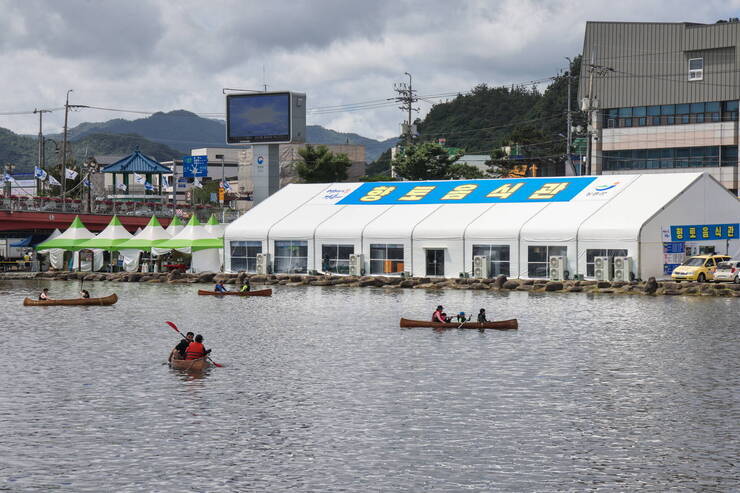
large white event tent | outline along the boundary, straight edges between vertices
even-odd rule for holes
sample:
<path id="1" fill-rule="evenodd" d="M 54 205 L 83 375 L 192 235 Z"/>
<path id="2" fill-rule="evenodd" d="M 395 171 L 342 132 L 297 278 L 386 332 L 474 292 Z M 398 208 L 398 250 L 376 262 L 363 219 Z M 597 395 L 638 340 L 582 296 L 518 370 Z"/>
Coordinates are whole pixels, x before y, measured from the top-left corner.
<path id="1" fill-rule="evenodd" d="M 191 254 L 191 272 L 212 272 L 221 270 L 222 260 L 223 238 L 217 237 L 198 221 L 194 214 L 184 228 L 170 239 L 163 242 L 152 249 L 153 254 L 160 255 L 166 253 L 173 249 L 182 253 Z"/>
<path id="2" fill-rule="evenodd" d="M 416 276 L 455 277 L 474 274 L 473 257 L 485 257 L 491 276 L 502 273 L 510 277 L 530 278 L 547 277 L 550 258 L 563 256 L 565 276 L 593 278 L 595 257 L 630 257 L 632 278 L 664 277 L 686 255 L 708 251 L 740 255 L 740 243 L 737 239 L 740 201 L 707 173 L 654 174 L 413 182 L 308 184 L 290 184 L 225 227 L 225 270 L 254 270 L 256 254 L 268 253 L 274 272 L 345 271 L 350 254 L 361 254 L 362 270 L 369 275 L 397 275 L 406 272 Z"/>

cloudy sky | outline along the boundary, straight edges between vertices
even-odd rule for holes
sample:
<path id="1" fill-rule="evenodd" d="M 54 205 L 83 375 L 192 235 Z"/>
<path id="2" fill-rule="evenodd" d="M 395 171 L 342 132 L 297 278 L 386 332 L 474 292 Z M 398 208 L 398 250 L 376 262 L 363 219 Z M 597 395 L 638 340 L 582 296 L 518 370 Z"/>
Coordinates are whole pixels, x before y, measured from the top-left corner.
<path id="1" fill-rule="evenodd" d="M 580 53 L 586 20 L 612 20 L 665 22 L 710 22 L 740 15 L 740 0 L 619 0 L 438 0 L 253 0 L 0 0 L 0 63 L 4 98 L 0 104 L 0 126 L 21 133 L 37 133 L 38 115 L 20 114 L 38 108 L 62 108 L 67 89 L 73 89 L 69 103 L 147 112 L 184 109 L 215 118 L 224 111 L 223 88 L 261 89 L 266 82 L 269 90 L 291 90 L 308 93 L 309 123 L 379 139 L 398 135 L 403 113 L 385 99 L 394 96 L 393 83 L 409 80 L 404 71 L 412 74 L 414 88 L 430 102 L 420 101 L 421 116 L 446 95 L 468 90 L 481 82 L 493 85 L 519 83 L 550 77 L 566 66 L 565 57 Z M 144 114 L 86 109 L 70 113 L 70 127 L 85 121 L 102 121 L 114 118 L 140 119 Z M 45 132 L 58 132 L 63 123 L 62 110 L 44 116 Z"/>

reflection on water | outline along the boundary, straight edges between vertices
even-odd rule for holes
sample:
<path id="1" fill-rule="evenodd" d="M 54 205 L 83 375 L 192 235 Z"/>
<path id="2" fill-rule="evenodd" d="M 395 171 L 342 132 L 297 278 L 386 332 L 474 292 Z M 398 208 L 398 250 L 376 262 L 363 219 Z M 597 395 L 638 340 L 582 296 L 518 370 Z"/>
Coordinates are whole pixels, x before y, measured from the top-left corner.
<path id="1" fill-rule="evenodd" d="M 731 491 L 738 488 L 739 377 L 736 299 L 617 297 L 581 295 L 333 288 L 276 288 L 272 298 L 202 297 L 194 286 L 115 283 L 86 283 L 93 297 L 117 292 L 121 301 L 110 307 L 21 307 L 22 299 L 49 285 L 54 297 L 73 297 L 78 290 L 78 282 L 0 282 L 0 331 L 8 356 L 0 408 L 0 487 L 13 491 L 101 491 L 288 491 L 414 491 L 683 490 Z M 490 319 L 519 318 L 520 331 L 398 329 L 399 317 L 426 319 L 440 302 L 451 313 L 486 308 Z M 163 363 L 180 336 L 163 321 L 172 319 L 183 332 L 203 333 L 214 360 L 226 366 L 197 373 L 173 370 Z"/>

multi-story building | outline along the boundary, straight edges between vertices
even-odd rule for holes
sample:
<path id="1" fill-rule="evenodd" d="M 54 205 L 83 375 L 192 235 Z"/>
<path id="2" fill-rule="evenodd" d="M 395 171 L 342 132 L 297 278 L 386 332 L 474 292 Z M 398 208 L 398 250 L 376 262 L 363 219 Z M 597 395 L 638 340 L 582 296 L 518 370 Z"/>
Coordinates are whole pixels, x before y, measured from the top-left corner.
<path id="1" fill-rule="evenodd" d="M 740 98 L 740 24 L 737 18 L 715 24 L 673 23 L 590 22 L 586 24 L 579 92 L 582 108 L 590 111 L 591 134 L 590 173 L 595 174 L 665 173 L 706 171 L 734 193 L 738 194 L 738 102 Z"/>

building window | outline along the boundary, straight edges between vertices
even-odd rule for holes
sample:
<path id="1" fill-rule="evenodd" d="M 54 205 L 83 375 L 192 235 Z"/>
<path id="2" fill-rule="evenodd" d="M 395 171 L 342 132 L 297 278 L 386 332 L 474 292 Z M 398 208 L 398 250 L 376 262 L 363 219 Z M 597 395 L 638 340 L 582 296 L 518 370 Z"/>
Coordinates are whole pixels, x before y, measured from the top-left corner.
<path id="1" fill-rule="evenodd" d="M 488 258 L 489 268 L 489 277 L 495 277 L 502 274 L 508 276 L 510 275 L 510 249 L 509 245 L 473 245 L 473 256 L 485 256 Z"/>
<path id="2" fill-rule="evenodd" d="M 308 253 L 308 241 L 274 241 L 275 249 L 274 272 L 279 273 L 292 273 L 303 274 L 307 273 Z"/>
<path id="3" fill-rule="evenodd" d="M 738 146 L 699 146 L 697 147 L 690 147 L 655 149 L 640 149 L 617 151 L 609 151 L 603 152 L 605 170 L 674 168 L 729 166 L 737 166 Z"/>
<path id="4" fill-rule="evenodd" d="M 256 258 L 257 254 L 262 253 L 262 245 L 261 241 L 230 241 L 231 272 L 245 271 L 249 273 L 256 273 Z"/>
<path id="5" fill-rule="evenodd" d="M 586 277 L 594 277 L 595 273 L 594 262 L 595 257 L 600 257 L 607 256 L 612 258 L 615 257 L 624 257 L 628 255 L 628 251 L 625 249 L 586 249 Z"/>
<path id="6" fill-rule="evenodd" d="M 350 255 L 354 254 L 354 245 L 336 244 L 324 244 L 322 247 L 322 257 L 321 268 L 322 272 L 328 272 L 342 274 L 349 274 L 349 261 Z"/>
<path id="7" fill-rule="evenodd" d="M 703 80 L 703 76 L 704 62 L 703 58 L 694 58 L 688 60 L 688 70 L 689 68 L 688 77 L 688 81 L 699 81 Z"/>
<path id="8" fill-rule="evenodd" d="M 404 271 L 404 246 L 401 244 L 370 244 L 370 274 L 387 274 L 400 273 Z"/>
<path id="9" fill-rule="evenodd" d="M 528 278 L 548 278 L 548 272 L 549 258 L 552 256 L 560 256 L 567 257 L 567 247 L 563 246 L 528 246 Z"/>

